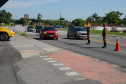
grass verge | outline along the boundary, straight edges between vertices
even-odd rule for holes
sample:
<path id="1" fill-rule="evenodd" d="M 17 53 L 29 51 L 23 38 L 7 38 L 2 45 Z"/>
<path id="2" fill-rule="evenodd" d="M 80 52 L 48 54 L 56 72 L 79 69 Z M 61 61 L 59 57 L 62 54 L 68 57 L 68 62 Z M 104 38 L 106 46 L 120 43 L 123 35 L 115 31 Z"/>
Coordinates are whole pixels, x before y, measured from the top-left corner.
<path id="1" fill-rule="evenodd" d="M 6 25 L 0 25 L 2 27 L 10 27 L 10 25 L 8 24 L 4 24 Z"/>
<path id="2" fill-rule="evenodd" d="M 25 33 L 14 32 L 17 34 L 20 34 L 21 36 L 25 36 Z"/>
<path id="3" fill-rule="evenodd" d="M 122 33 L 122 31 L 118 32 L 112 32 L 108 31 L 108 35 L 119 35 L 126 36 L 126 33 Z M 102 34 L 102 30 L 91 30 L 91 33 L 94 34 Z"/>

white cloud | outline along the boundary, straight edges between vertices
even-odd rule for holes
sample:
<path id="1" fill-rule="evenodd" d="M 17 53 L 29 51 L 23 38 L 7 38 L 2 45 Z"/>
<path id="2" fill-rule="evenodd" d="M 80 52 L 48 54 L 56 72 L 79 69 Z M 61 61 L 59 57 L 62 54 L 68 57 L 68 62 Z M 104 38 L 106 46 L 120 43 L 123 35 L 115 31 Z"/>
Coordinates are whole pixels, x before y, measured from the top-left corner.
<path id="1" fill-rule="evenodd" d="M 2 7 L 7 8 L 23 8 L 32 6 L 37 5 L 49 3 L 54 3 L 60 1 L 58 0 L 17 0 L 19 1 L 15 0 L 10 0 L 12 1 L 9 0 L 6 4 L 6 5 Z"/>
<path id="2" fill-rule="evenodd" d="M 123 11 L 126 11 L 126 8 L 122 8 Z"/>
<path id="3" fill-rule="evenodd" d="M 92 3 L 97 4 L 100 2 L 97 1 Z"/>
<path id="4" fill-rule="evenodd" d="M 99 4 L 99 2 L 97 1 L 93 2 L 88 2 L 87 5 L 95 4 Z"/>

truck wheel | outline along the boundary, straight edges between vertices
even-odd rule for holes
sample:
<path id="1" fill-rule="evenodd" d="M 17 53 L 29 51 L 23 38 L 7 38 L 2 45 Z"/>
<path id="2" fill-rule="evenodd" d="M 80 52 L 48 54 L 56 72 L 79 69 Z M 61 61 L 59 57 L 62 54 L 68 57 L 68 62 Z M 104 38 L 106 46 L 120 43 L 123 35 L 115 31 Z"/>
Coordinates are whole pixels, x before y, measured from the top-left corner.
<path id="1" fill-rule="evenodd" d="M 8 40 L 8 35 L 6 33 L 2 33 L 1 35 L 0 33 L 0 39 L 1 41 L 5 41 Z"/>

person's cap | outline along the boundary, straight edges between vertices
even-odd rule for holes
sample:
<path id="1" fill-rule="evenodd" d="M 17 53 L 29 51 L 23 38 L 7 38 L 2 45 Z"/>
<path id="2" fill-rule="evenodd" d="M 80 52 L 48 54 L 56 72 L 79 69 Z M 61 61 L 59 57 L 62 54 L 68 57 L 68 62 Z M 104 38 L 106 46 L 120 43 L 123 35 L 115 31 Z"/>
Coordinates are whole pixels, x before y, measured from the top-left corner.
<path id="1" fill-rule="evenodd" d="M 85 22 L 88 23 L 89 23 L 89 21 Z"/>
<path id="2" fill-rule="evenodd" d="M 105 22 L 104 24 L 103 22 L 103 26 L 106 26 Z"/>

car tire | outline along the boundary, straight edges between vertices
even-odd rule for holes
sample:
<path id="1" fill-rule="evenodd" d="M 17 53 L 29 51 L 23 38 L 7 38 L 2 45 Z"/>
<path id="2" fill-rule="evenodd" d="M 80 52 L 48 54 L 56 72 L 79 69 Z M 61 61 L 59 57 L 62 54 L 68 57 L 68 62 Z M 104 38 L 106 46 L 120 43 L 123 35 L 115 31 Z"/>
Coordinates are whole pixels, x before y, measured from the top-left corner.
<path id="1" fill-rule="evenodd" d="M 41 36 L 40 34 L 40 38 L 41 40 Z"/>
<path id="2" fill-rule="evenodd" d="M 74 37 L 77 39 L 78 39 L 77 35 L 75 33 Z"/>
<path id="3" fill-rule="evenodd" d="M 9 38 L 7 34 L 5 33 L 1 33 L 0 36 L 0 40 L 3 41 L 7 41 Z"/>
<path id="4" fill-rule="evenodd" d="M 54 40 L 58 40 L 58 38 L 54 38 Z"/>
<path id="5" fill-rule="evenodd" d="M 43 36 L 40 35 L 40 39 L 44 39 Z"/>
<path id="6" fill-rule="evenodd" d="M 67 36 L 68 40 L 70 37 L 68 33 Z"/>

